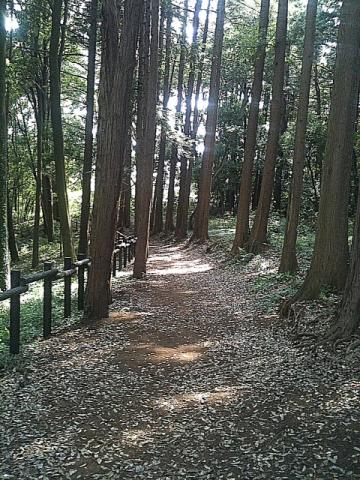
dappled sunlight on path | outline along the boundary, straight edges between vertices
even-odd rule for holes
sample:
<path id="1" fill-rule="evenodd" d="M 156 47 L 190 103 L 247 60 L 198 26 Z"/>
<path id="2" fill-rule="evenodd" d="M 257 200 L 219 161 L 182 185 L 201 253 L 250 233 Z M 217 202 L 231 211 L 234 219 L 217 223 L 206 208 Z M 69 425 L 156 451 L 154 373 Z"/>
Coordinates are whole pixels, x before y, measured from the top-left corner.
<path id="1" fill-rule="evenodd" d="M 131 278 L 131 266 L 114 280 L 114 304 L 109 318 L 103 320 L 96 331 L 76 330 L 26 348 L 22 364 L 3 379 L 0 421 L 2 472 L 5 479 L 153 479 L 157 480 L 188 479 L 261 479 L 360 478 L 359 453 L 356 446 L 360 443 L 359 379 L 329 357 L 317 358 L 294 348 L 285 333 L 261 324 L 256 317 L 256 302 L 248 287 L 252 272 L 240 275 L 232 269 L 217 264 L 197 250 L 179 245 L 157 245 L 151 246 L 147 277 L 137 281 Z"/>

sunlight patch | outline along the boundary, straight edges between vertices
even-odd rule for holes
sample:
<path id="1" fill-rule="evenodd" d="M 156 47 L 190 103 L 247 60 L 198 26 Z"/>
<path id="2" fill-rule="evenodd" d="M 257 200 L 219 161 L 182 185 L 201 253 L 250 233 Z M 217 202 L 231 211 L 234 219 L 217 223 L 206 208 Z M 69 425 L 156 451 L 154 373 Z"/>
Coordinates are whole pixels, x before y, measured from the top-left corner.
<path id="1" fill-rule="evenodd" d="M 151 273 L 162 276 L 167 275 L 183 275 L 197 273 L 202 273 L 207 272 L 213 269 L 212 265 L 206 264 L 197 264 L 194 262 L 175 262 L 173 267 L 169 268 L 159 269 L 152 270 Z"/>
<path id="2" fill-rule="evenodd" d="M 170 411 L 175 410 L 181 410 L 185 408 L 194 407 L 207 404 L 208 405 L 226 405 L 234 402 L 242 393 L 244 387 L 235 386 L 235 387 L 227 386 L 229 387 L 221 387 L 217 388 L 213 391 L 205 392 L 198 392 L 176 395 L 156 401 L 155 403 L 158 408 L 165 409 Z"/>

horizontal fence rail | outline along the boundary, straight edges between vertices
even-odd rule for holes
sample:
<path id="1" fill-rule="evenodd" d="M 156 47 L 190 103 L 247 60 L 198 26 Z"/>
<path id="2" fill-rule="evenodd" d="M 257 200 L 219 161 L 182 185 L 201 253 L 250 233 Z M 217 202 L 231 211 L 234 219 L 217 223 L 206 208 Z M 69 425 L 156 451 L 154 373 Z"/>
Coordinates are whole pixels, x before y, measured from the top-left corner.
<path id="1" fill-rule="evenodd" d="M 65 257 L 63 270 L 54 267 L 54 263 L 49 261 L 44 263 L 44 267 L 42 272 L 37 272 L 23 278 L 20 270 L 11 270 L 11 278 L 10 289 L 0 292 L 0 302 L 10 299 L 9 332 L 10 336 L 9 347 L 11 354 L 18 354 L 20 350 L 21 316 L 21 295 L 29 291 L 29 286 L 40 281 L 43 281 L 43 338 L 46 339 L 50 337 L 52 332 L 52 313 L 53 283 L 60 280 L 64 281 L 63 299 L 64 303 L 64 318 L 71 318 L 72 302 L 72 291 L 71 286 L 73 277 L 77 274 L 78 283 L 77 288 L 77 307 L 79 311 L 84 310 L 85 300 L 85 290 L 86 286 L 85 275 L 86 271 L 91 265 L 91 259 L 86 257 L 84 254 L 79 254 L 75 263 L 70 257 Z M 131 262 L 135 255 L 136 241 L 136 237 L 126 237 L 118 232 L 116 242 L 113 254 L 112 267 L 112 275 L 116 277 L 117 272 L 123 269 Z"/>

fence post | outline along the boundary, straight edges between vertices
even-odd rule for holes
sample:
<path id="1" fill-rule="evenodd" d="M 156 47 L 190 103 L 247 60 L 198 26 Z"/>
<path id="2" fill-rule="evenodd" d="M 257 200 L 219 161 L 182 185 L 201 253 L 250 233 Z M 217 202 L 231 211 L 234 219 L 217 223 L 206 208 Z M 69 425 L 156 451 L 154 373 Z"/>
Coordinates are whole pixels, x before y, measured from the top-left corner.
<path id="1" fill-rule="evenodd" d="M 112 263 L 112 273 L 113 277 L 116 277 L 117 267 L 117 253 L 114 249 Z"/>
<path id="2" fill-rule="evenodd" d="M 20 294 L 11 297 L 10 302 L 10 354 L 19 354 L 20 348 Z M 21 272 L 17 270 L 13 270 L 11 273 L 11 288 L 15 288 L 20 286 L 21 282 Z"/>
<path id="3" fill-rule="evenodd" d="M 78 310 L 80 311 L 84 310 L 85 285 L 85 265 L 80 265 L 78 268 Z M 85 259 L 86 258 L 85 254 L 78 254 L 78 260 L 81 261 Z"/>
<path id="4" fill-rule="evenodd" d="M 132 260 L 134 259 L 135 255 L 135 241 L 133 238 L 131 245 L 131 250 Z"/>
<path id="5" fill-rule="evenodd" d="M 71 276 L 65 276 L 64 279 L 64 318 L 69 318 L 71 315 Z M 65 257 L 64 260 L 64 269 L 65 271 L 73 269 L 72 268 L 72 261 L 71 257 Z"/>
<path id="6" fill-rule="evenodd" d="M 131 263 L 131 244 L 129 241 L 127 248 L 128 258 L 128 262 Z"/>
<path id="7" fill-rule="evenodd" d="M 127 266 L 128 255 L 127 254 L 127 247 L 125 243 L 125 246 L 123 248 L 123 265 L 125 269 Z"/>
<path id="8" fill-rule="evenodd" d="M 118 265 L 119 271 L 121 271 L 123 267 L 123 249 L 120 245 L 119 250 L 118 261 Z"/>
<path id="9" fill-rule="evenodd" d="M 50 277 L 44 279 L 44 286 L 43 309 L 43 338 L 48 338 L 51 336 L 52 320 L 52 285 L 53 279 Z M 44 262 L 44 271 L 52 270 L 53 266 L 53 262 Z"/>

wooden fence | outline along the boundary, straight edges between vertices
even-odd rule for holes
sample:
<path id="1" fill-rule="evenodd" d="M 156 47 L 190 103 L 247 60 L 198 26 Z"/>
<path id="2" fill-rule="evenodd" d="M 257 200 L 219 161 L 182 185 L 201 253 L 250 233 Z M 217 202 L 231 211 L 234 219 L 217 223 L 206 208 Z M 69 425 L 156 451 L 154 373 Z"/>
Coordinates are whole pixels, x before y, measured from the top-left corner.
<path id="1" fill-rule="evenodd" d="M 63 270 L 56 269 L 53 262 L 45 262 L 43 271 L 35 273 L 26 277 L 22 277 L 20 270 L 11 270 L 11 284 L 9 289 L 0 293 L 0 302 L 10 299 L 9 330 L 10 337 L 9 341 L 11 354 L 18 354 L 20 350 L 21 308 L 21 295 L 29 291 L 29 285 L 42 281 L 43 283 L 43 339 L 51 337 L 52 323 L 52 299 L 53 295 L 52 288 L 55 281 L 63 279 L 64 283 L 63 297 L 64 303 L 64 318 L 69 318 L 71 314 L 72 293 L 71 288 L 72 278 L 77 274 L 78 281 L 77 288 L 77 306 L 79 311 L 84 310 L 85 286 L 85 271 L 91 266 L 91 258 L 86 258 L 84 254 L 79 254 L 77 261 L 73 263 L 71 258 L 65 256 Z M 135 255 L 136 238 L 130 237 L 119 236 L 114 250 L 112 266 L 112 273 L 115 277 L 118 270 L 122 270 L 131 262 Z"/>

